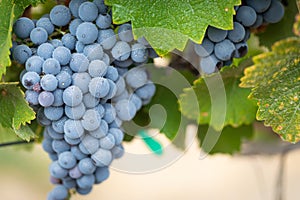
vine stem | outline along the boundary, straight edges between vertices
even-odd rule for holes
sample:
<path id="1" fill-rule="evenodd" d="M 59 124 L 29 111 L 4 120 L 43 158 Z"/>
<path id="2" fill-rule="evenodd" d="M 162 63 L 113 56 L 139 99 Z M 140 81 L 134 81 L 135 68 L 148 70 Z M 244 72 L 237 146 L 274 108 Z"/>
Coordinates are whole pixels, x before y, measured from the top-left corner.
<path id="1" fill-rule="evenodd" d="M 15 141 L 11 142 L 3 143 L 0 144 L 0 148 L 3 147 L 5 147 L 15 145 L 25 144 L 29 144 L 34 142 L 34 140 L 30 140 L 29 142 L 25 141 Z"/>

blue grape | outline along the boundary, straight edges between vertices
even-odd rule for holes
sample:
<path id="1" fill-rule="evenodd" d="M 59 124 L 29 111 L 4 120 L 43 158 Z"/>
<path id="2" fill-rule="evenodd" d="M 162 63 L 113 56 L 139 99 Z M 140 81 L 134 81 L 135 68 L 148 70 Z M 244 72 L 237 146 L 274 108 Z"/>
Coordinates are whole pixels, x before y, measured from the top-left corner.
<path id="1" fill-rule="evenodd" d="M 257 15 L 255 11 L 252 7 L 246 6 L 240 6 L 238 10 L 236 16 L 236 20 L 245 26 L 248 27 L 252 26 L 256 21 Z"/>
<path id="2" fill-rule="evenodd" d="M 66 72 L 70 75 L 74 74 L 73 73 L 72 69 L 68 66 L 62 66 L 61 68 L 61 72 L 62 71 Z"/>
<path id="3" fill-rule="evenodd" d="M 100 125 L 100 118 L 101 118 L 98 112 L 92 109 L 88 109 L 90 110 L 87 110 L 83 116 L 81 121 L 82 125 L 83 126 L 85 130 L 90 131 L 96 130 Z"/>
<path id="4" fill-rule="evenodd" d="M 109 90 L 109 83 L 106 78 L 100 77 L 94 77 L 96 78 L 92 78 L 89 84 L 89 91 L 91 94 L 92 95 L 97 98 L 102 98 L 106 96 L 108 94 Z"/>
<path id="5" fill-rule="evenodd" d="M 77 41 L 75 45 L 75 49 L 77 53 L 83 53 L 83 52 L 85 45 L 83 42 Z"/>
<path id="6" fill-rule="evenodd" d="M 219 59 L 224 61 L 231 60 L 229 59 L 233 58 L 235 51 L 235 45 L 229 40 L 227 39 L 223 41 L 216 44 L 214 50 L 215 56 Z"/>
<path id="7" fill-rule="evenodd" d="M 257 28 L 261 26 L 264 22 L 264 19 L 262 15 L 261 14 L 257 14 L 257 18 L 255 22 L 251 27 L 252 28 Z"/>
<path id="8" fill-rule="evenodd" d="M 57 161 L 58 159 L 58 155 L 55 153 L 51 153 L 53 154 L 48 154 L 50 159 L 53 161 Z"/>
<path id="9" fill-rule="evenodd" d="M 69 25 L 69 30 L 71 34 L 71 35 L 76 36 L 76 31 L 78 26 L 82 23 L 84 22 L 80 19 L 78 18 L 77 18 L 73 20 L 72 20 L 70 24 Z"/>
<path id="10" fill-rule="evenodd" d="M 78 165 L 73 168 L 69 170 L 69 176 L 72 178 L 76 179 L 81 177 L 82 175 L 81 171 L 79 169 Z M 74 153 L 71 148 L 71 151 L 78 160 L 81 160 L 85 158 L 86 157 L 84 157 L 80 159 L 79 159 L 76 157 L 77 153 L 77 152 Z M 73 146 L 76 147 L 78 146 Z"/>
<path id="11" fill-rule="evenodd" d="M 110 58 L 108 54 L 104 53 L 102 59 L 103 62 L 108 65 L 110 64 Z"/>
<path id="12" fill-rule="evenodd" d="M 77 179 L 76 178 L 77 185 L 81 188 L 85 189 L 87 188 L 91 188 L 95 182 L 95 178 L 94 175 L 85 175 L 81 177 Z"/>
<path id="13" fill-rule="evenodd" d="M 36 72 L 37 74 L 41 74 L 42 70 L 42 66 L 44 62 L 43 58 L 42 58 L 39 56 L 33 56 L 29 58 L 28 58 L 25 64 L 25 69 L 28 71 Z"/>
<path id="14" fill-rule="evenodd" d="M 77 160 L 80 160 L 87 157 L 87 154 L 85 154 L 79 149 L 78 145 L 74 146 L 71 146 L 71 152 L 73 153 Z"/>
<path id="15" fill-rule="evenodd" d="M 96 20 L 96 25 L 101 29 L 106 29 L 110 27 L 112 22 L 112 19 L 110 15 L 106 13 L 107 14 L 99 14 L 99 15 Z"/>
<path id="16" fill-rule="evenodd" d="M 59 163 L 57 162 L 59 161 L 56 161 L 52 162 L 49 168 L 49 169 L 51 176 L 52 176 L 59 179 L 66 177 L 68 174 L 68 170 L 61 167 Z"/>
<path id="17" fill-rule="evenodd" d="M 201 57 L 205 57 L 210 55 L 213 52 L 214 48 L 214 43 L 209 40 L 208 38 L 204 38 L 201 44 L 194 44 L 194 49 L 197 55 Z"/>
<path id="18" fill-rule="evenodd" d="M 77 193 L 83 195 L 89 194 L 92 190 L 92 187 L 84 188 L 77 187 L 76 190 Z"/>
<path id="19" fill-rule="evenodd" d="M 82 3 L 88 1 L 86 0 L 71 0 L 69 4 L 69 8 L 73 16 L 77 18 L 79 17 L 78 12 L 79 7 Z"/>
<path id="20" fill-rule="evenodd" d="M 108 103 L 104 103 L 106 104 L 103 104 L 103 109 L 104 107 L 105 111 L 103 118 L 107 123 L 111 123 L 116 117 L 116 111 L 113 105 Z"/>
<path id="21" fill-rule="evenodd" d="M 83 96 L 82 92 L 78 87 L 73 85 L 74 86 L 70 86 L 64 90 L 63 95 L 63 99 L 64 103 L 68 106 L 75 106 L 79 105 L 82 101 Z"/>
<path id="22" fill-rule="evenodd" d="M 145 46 L 139 43 L 137 43 L 132 45 L 131 58 L 134 62 L 141 63 L 145 62 L 148 58 L 148 51 Z"/>
<path id="23" fill-rule="evenodd" d="M 131 58 L 128 59 L 123 61 L 114 60 L 115 67 L 126 68 L 127 68 L 133 64 L 133 62 Z"/>
<path id="24" fill-rule="evenodd" d="M 270 6 L 271 4 L 271 0 L 246 0 L 246 2 L 245 0 L 246 4 L 253 8 L 258 13 L 262 13 L 266 11 Z"/>
<path id="25" fill-rule="evenodd" d="M 70 68 L 75 72 L 85 72 L 88 68 L 89 64 L 89 60 L 88 59 L 84 54 L 80 53 L 73 53 L 72 56 L 70 63 Z"/>
<path id="26" fill-rule="evenodd" d="M 61 66 L 57 59 L 51 58 L 47 58 L 49 59 L 46 59 L 42 66 L 42 69 L 43 73 L 48 74 L 57 75 L 61 70 Z"/>
<path id="27" fill-rule="evenodd" d="M 95 172 L 96 168 L 96 167 L 93 163 L 92 159 L 90 158 L 85 158 L 81 160 L 80 160 L 78 164 L 78 167 L 81 173 L 84 174 L 93 174 Z"/>
<path id="28" fill-rule="evenodd" d="M 97 167 L 101 167 L 108 166 L 111 164 L 113 157 L 112 159 L 112 155 L 110 151 L 109 150 L 101 149 L 101 148 L 97 150 L 91 157 L 91 158 L 94 162 L 94 163 Z"/>
<path id="29" fill-rule="evenodd" d="M 125 42 L 129 42 L 133 41 L 134 38 L 133 37 L 131 24 L 125 23 L 126 24 L 121 24 L 123 25 L 119 26 L 118 31 L 118 35 L 120 39 L 121 40 Z"/>
<path id="30" fill-rule="evenodd" d="M 103 49 L 108 50 L 112 48 L 115 44 L 117 41 L 116 36 L 113 30 L 111 29 L 106 29 L 104 30 L 99 30 L 99 32 L 97 42 L 102 45 Z"/>
<path id="31" fill-rule="evenodd" d="M 116 146 L 117 145 L 120 145 L 122 142 L 124 137 L 124 133 L 118 128 L 110 128 L 109 131 L 109 135 L 112 135 L 114 137 L 115 141 Z M 100 145 L 101 147 L 101 144 Z"/>
<path id="32" fill-rule="evenodd" d="M 64 137 L 65 141 L 69 144 L 72 145 L 77 145 L 81 142 L 81 138 L 74 138 L 76 139 L 68 137 L 65 133 Z"/>
<path id="33" fill-rule="evenodd" d="M 43 28 L 47 31 L 48 35 L 52 34 L 54 31 L 54 26 L 50 20 L 49 18 L 41 18 L 36 22 L 36 26 L 39 27 Z"/>
<path id="34" fill-rule="evenodd" d="M 133 68 L 126 73 L 125 79 L 127 84 L 131 87 L 135 89 L 141 87 L 147 83 L 148 79 L 147 73 L 146 73 L 145 69 L 140 67 L 135 67 L 137 68 Z"/>
<path id="35" fill-rule="evenodd" d="M 79 14 L 80 19 L 86 22 L 91 22 L 95 20 L 96 20 L 96 19 L 98 15 L 98 9 L 96 5 L 94 3 L 90 2 L 83 2 L 79 7 L 78 12 L 78 16 Z"/>
<path id="36" fill-rule="evenodd" d="M 211 55 L 207 57 L 201 58 L 200 63 L 201 72 L 205 74 L 211 74 L 215 72 L 217 68 L 218 67 L 222 67 L 223 65 L 222 61 L 220 61 L 215 55 Z"/>
<path id="37" fill-rule="evenodd" d="M 48 106 L 50 107 L 45 107 L 44 112 L 45 115 L 49 120 L 54 121 L 58 120 L 63 116 L 64 112 L 64 111 L 63 107 L 59 106 L 60 107 Z"/>
<path id="38" fill-rule="evenodd" d="M 60 133 L 64 133 L 64 126 L 65 122 L 69 119 L 65 116 L 64 116 L 58 120 L 52 122 L 52 127 L 56 132 Z"/>
<path id="39" fill-rule="evenodd" d="M 264 21 L 266 21 L 268 23 L 276 23 L 280 21 L 283 18 L 284 14 L 284 7 L 280 1 L 276 0 L 272 0 L 272 2 L 268 10 L 264 13 L 263 14 Z"/>
<path id="40" fill-rule="evenodd" d="M 143 86 L 139 88 L 135 91 L 135 94 L 141 98 L 141 99 L 146 100 L 151 99 L 155 92 L 156 91 L 154 83 L 150 81 L 148 81 L 148 83 Z"/>
<path id="41" fill-rule="evenodd" d="M 107 79 L 109 83 L 109 91 L 107 95 L 106 94 L 105 99 L 107 99 L 107 100 L 112 98 L 116 95 L 117 91 L 117 87 L 116 85 L 112 80 L 108 79 Z"/>
<path id="42" fill-rule="evenodd" d="M 57 39 L 53 39 L 53 40 L 48 41 L 53 45 L 54 48 L 60 47 L 58 46 L 63 46 L 63 44 L 61 40 Z"/>
<path id="43" fill-rule="evenodd" d="M 89 83 L 91 80 L 91 78 L 89 74 L 85 72 L 81 73 L 75 73 L 72 75 L 72 79 L 73 85 L 78 87 L 81 90 L 83 94 L 87 93 L 89 90 L 88 85 L 89 87 Z"/>
<path id="44" fill-rule="evenodd" d="M 82 138 L 82 142 L 79 144 L 79 148 L 83 153 L 88 154 L 92 154 L 96 152 L 99 148 L 99 140 L 89 135 L 85 135 L 83 139 Z"/>
<path id="45" fill-rule="evenodd" d="M 14 60 L 21 64 L 24 64 L 27 60 L 32 54 L 32 52 L 30 48 L 26 45 L 22 45 L 24 44 L 16 46 L 13 52 L 13 56 Z"/>
<path id="46" fill-rule="evenodd" d="M 67 151 L 60 153 L 58 157 L 58 162 L 60 166 L 66 169 L 70 169 L 74 167 L 75 167 L 76 163 L 77 163 L 76 159 L 72 153 L 73 152 Z"/>
<path id="47" fill-rule="evenodd" d="M 116 68 L 112 66 L 108 66 L 107 73 L 106 71 L 105 78 L 109 79 L 113 81 L 117 81 L 119 77 L 119 76 L 118 72 Z"/>
<path id="48" fill-rule="evenodd" d="M 78 120 L 72 120 L 70 119 L 66 121 L 64 125 L 64 131 L 65 135 L 71 139 L 75 139 L 79 138 L 84 135 L 84 130 L 82 126 L 80 121 Z"/>
<path id="49" fill-rule="evenodd" d="M 104 3 L 104 1 L 102 0 L 94 0 L 93 2 L 98 8 L 100 14 L 104 14 L 107 13 L 108 8 L 107 7 Z"/>
<path id="50" fill-rule="evenodd" d="M 90 61 L 97 60 L 98 58 L 98 60 L 102 59 L 103 55 L 103 50 L 100 44 L 94 43 L 96 44 L 87 45 L 83 50 L 83 52 L 87 57 Z"/>
<path id="51" fill-rule="evenodd" d="M 99 104 L 93 109 L 96 110 L 99 114 L 101 118 L 103 118 L 105 114 L 105 109 L 103 105 L 104 104 Z"/>
<path id="52" fill-rule="evenodd" d="M 135 106 L 131 101 L 124 99 L 119 101 L 115 104 L 115 108 L 118 118 L 119 118 L 124 121 L 130 121 L 135 116 L 136 112 L 137 111 Z"/>
<path id="53" fill-rule="evenodd" d="M 108 125 L 106 121 L 105 120 L 101 120 L 100 126 L 95 130 L 94 131 L 90 131 L 89 134 L 95 138 L 98 138 L 99 139 L 106 136 L 108 132 Z"/>
<path id="54" fill-rule="evenodd" d="M 60 184 L 61 182 L 61 180 L 54 177 L 50 176 L 50 178 L 49 178 L 51 183 L 54 184 Z"/>
<path id="55" fill-rule="evenodd" d="M 43 150 L 50 154 L 53 153 L 54 153 L 54 151 L 52 147 L 52 142 L 53 140 L 52 139 L 48 139 L 44 138 L 44 140 L 42 142 L 42 146 Z"/>
<path id="56" fill-rule="evenodd" d="M 124 61 L 129 58 L 131 52 L 131 48 L 130 48 L 129 44 L 123 41 L 118 41 L 113 48 L 112 47 L 111 53 L 114 59 L 115 59 L 119 61 Z"/>
<path id="57" fill-rule="evenodd" d="M 113 158 L 117 159 L 118 158 L 122 157 L 124 153 L 124 149 L 122 145 L 117 145 L 119 146 L 116 146 L 111 150 Z"/>
<path id="58" fill-rule="evenodd" d="M 44 75 L 41 79 L 40 84 L 43 89 L 43 90 L 48 91 L 53 91 L 57 88 L 58 84 L 58 81 L 54 75 L 50 74 L 48 74 Z"/>
<path id="59" fill-rule="evenodd" d="M 53 24 L 57 26 L 64 26 L 68 24 L 70 22 L 71 18 L 71 13 L 68 7 L 67 7 L 63 5 L 55 5 L 50 12 L 50 19 Z"/>
<path id="60" fill-rule="evenodd" d="M 96 26 L 93 23 L 89 22 L 83 22 L 77 27 L 76 34 L 77 39 L 84 44 L 91 44 L 96 41 L 96 40 L 98 36 L 98 30 Z"/>
<path id="61" fill-rule="evenodd" d="M 40 93 L 38 99 L 40 105 L 44 107 L 47 107 L 52 105 L 54 101 L 54 95 L 50 92 L 44 91 Z"/>
<path id="62" fill-rule="evenodd" d="M 140 98 L 135 94 L 134 93 L 130 95 L 130 99 L 129 100 L 135 105 L 136 109 L 136 110 L 140 110 L 142 106 L 142 102 L 141 98 Z"/>
<path id="63" fill-rule="evenodd" d="M 55 89 L 57 90 L 53 91 L 54 101 L 52 105 L 53 106 L 62 106 L 64 104 L 63 99 L 63 90 L 59 89 Z"/>
<path id="64" fill-rule="evenodd" d="M 54 50 L 54 46 L 52 44 L 48 43 L 44 43 L 40 45 L 37 50 L 37 55 L 45 59 L 51 58 L 52 57 L 52 53 Z"/>
<path id="65" fill-rule="evenodd" d="M 70 118 L 70 119 L 74 119 L 76 120 L 81 119 L 81 116 L 82 118 L 86 110 L 84 105 L 85 104 L 81 103 L 79 105 L 74 107 L 66 106 L 65 107 L 65 112 L 66 116 Z"/>
<path id="66" fill-rule="evenodd" d="M 17 19 L 13 26 L 14 33 L 15 33 L 18 38 L 24 39 L 29 38 L 30 34 L 30 33 L 35 27 L 35 26 L 34 22 L 30 19 L 26 17 L 22 17 L 18 19 Z"/>
<path id="67" fill-rule="evenodd" d="M 99 143 L 101 148 L 104 149 L 110 150 L 111 149 L 115 146 L 115 139 L 113 135 L 111 134 L 109 134 L 104 137 L 100 139 Z"/>
<path id="68" fill-rule="evenodd" d="M 35 91 L 31 90 L 26 90 L 25 94 L 25 98 L 27 102 L 31 105 L 37 105 L 39 104 L 38 99 L 39 93 Z"/>
<path id="69" fill-rule="evenodd" d="M 98 183 L 100 183 L 106 180 L 109 176 L 110 175 L 109 170 L 107 167 L 97 167 L 95 174 L 95 180 L 96 178 L 95 182 Z"/>
<path id="70" fill-rule="evenodd" d="M 236 47 L 235 54 L 235 58 L 240 58 L 245 56 L 248 52 L 248 46 L 246 42 L 243 42 L 235 44 L 235 49 Z"/>
<path id="71" fill-rule="evenodd" d="M 64 89 L 70 86 L 72 82 L 72 78 L 70 74 L 69 73 L 65 71 L 61 71 L 60 73 L 56 75 L 56 79 L 58 80 L 58 88 Z"/>
<path id="72" fill-rule="evenodd" d="M 60 47 L 55 48 L 53 52 L 52 57 L 57 60 L 58 60 L 61 65 L 66 65 L 70 62 L 71 58 L 71 53 L 69 49 L 63 46 L 58 46 Z"/>
<path id="73" fill-rule="evenodd" d="M 44 28 L 38 27 L 36 28 L 34 28 L 30 33 L 30 38 L 33 43 L 38 45 L 42 44 L 46 42 L 48 38 L 48 34 L 46 30 Z"/>
<path id="74" fill-rule="evenodd" d="M 100 77 L 105 75 L 107 71 L 108 67 L 102 60 L 94 60 L 90 62 L 89 66 L 88 71 L 91 77 Z"/>
<path id="75" fill-rule="evenodd" d="M 75 180 L 70 177 L 65 177 L 64 179 L 63 177 L 62 183 L 63 181 L 63 186 L 67 188 L 67 189 L 71 189 L 76 188 L 77 184 Z"/>
<path id="76" fill-rule="evenodd" d="M 74 36 L 69 33 L 65 34 L 62 38 L 62 42 L 64 46 L 71 50 L 74 50 L 75 49 L 76 39 Z"/>
<path id="77" fill-rule="evenodd" d="M 64 138 L 64 135 L 61 133 L 56 132 L 52 127 L 53 126 L 48 126 L 47 125 L 46 130 L 48 134 L 52 139 L 56 139 L 59 140 Z"/>
<path id="78" fill-rule="evenodd" d="M 67 151 L 71 150 L 70 149 L 70 145 L 69 144 L 64 141 L 66 140 L 53 140 L 52 145 L 53 150 L 57 153 L 61 153 Z"/>
<path id="79" fill-rule="evenodd" d="M 48 120 L 44 114 L 44 108 L 42 107 L 38 109 L 37 115 L 37 119 L 38 123 L 44 126 L 47 126 L 51 124 L 51 121 L 49 119 Z M 45 135 L 45 131 L 44 134 L 44 138 L 46 138 Z M 40 99 L 39 102 L 40 104 Z M 48 93 L 47 91 L 46 93 Z"/>
<path id="80" fill-rule="evenodd" d="M 86 108 L 92 108 L 96 107 L 99 103 L 99 99 L 96 98 L 89 93 L 85 93 L 87 94 L 84 94 L 83 98 L 83 102 Z"/>
<path id="81" fill-rule="evenodd" d="M 40 80 L 40 76 L 35 72 L 26 72 L 23 76 L 21 81 L 23 86 L 27 89 L 33 89 L 36 84 L 39 84 Z"/>
<path id="82" fill-rule="evenodd" d="M 123 93 L 125 89 L 126 85 L 123 77 L 121 77 L 117 80 L 116 84 L 117 90 L 115 96 L 118 96 L 122 94 L 120 93 Z"/>
<path id="83" fill-rule="evenodd" d="M 220 42 L 226 38 L 228 33 L 228 31 L 219 29 L 214 27 L 210 27 L 212 26 L 208 27 L 207 31 L 207 35 L 209 39 L 213 42 Z"/>
<path id="84" fill-rule="evenodd" d="M 234 22 L 234 27 L 232 31 L 231 29 L 228 33 L 228 39 L 229 39 L 233 42 L 237 43 L 242 41 L 245 37 L 245 29 L 240 23 L 236 22 Z"/>

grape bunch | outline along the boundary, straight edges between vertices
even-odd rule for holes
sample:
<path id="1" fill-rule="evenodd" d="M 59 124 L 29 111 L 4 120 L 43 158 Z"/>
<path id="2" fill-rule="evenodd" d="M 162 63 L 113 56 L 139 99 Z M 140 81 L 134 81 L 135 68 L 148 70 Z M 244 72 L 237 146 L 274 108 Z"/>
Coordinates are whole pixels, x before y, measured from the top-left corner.
<path id="1" fill-rule="evenodd" d="M 37 20 L 21 17 L 14 24 L 14 33 L 17 38 L 11 50 L 13 59 L 20 64 L 24 64 L 25 68 L 20 75 L 21 82 L 26 90 L 25 98 L 37 113 L 37 121 L 45 127 L 42 147 L 48 153 L 52 163 L 49 168 L 51 182 L 57 186 L 48 195 L 48 200 L 62 200 L 68 197 L 70 190 L 75 190 L 80 194 L 84 195 L 89 193 L 94 185 L 102 182 L 108 178 L 109 174 L 108 168 L 114 159 L 120 158 L 124 152 L 122 145 L 124 134 L 122 130 L 122 122 L 132 120 L 141 107 L 149 103 L 155 92 L 155 85 L 151 80 L 145 67 L 138 66 L 147 62 L 149 58 L 153 58 L 157 56 L 144 38 L 134 40 L 130 24 L 126 23 L 119 26 L 113 24 L 111 15 L 108 8 L 102 0 L 88 1 L 84 0 L 71 0 L 68 8 L 62 4 L 54 6 L 50 13 Z"/>
<path id="2" fill-rule="evenodd" d="M 200 58 L 200 71 L 205 74 L 210 74 L 224 66 L 231 65 L 233 58 L 240 58 L 245 56 L 248 51 L 247 40 L 249 39 L 251 30 L 256 29 L 264 25 L 271 23 L 277 23 L 284 17 L 284 7 L 279 0 L 244 0 L 241 6 L 235 7 L 236 13 L 234 17 L 234 26 L 233 30 L 223 30 L 213 27 L 208 27 L 205 37 L 201 44 L 194 44 L 194 49 L 196 53 Z"/>

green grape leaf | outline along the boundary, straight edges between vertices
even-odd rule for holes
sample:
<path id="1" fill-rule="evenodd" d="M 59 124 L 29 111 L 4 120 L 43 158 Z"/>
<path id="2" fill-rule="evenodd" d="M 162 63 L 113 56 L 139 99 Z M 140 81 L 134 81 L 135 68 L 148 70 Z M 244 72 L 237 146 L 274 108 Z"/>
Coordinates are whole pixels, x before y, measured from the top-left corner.
<path id="1" fill-rule="evenodd" d="M 287 2 L 287 6 L 285 9 L 285 14 L 282 20 L 279 22 L 275 24 L 268 24 L 265 31 L 257 34 L 259 38 L 260 42 L 260 44 L 266 46 L 266 47 L 271 48 L 272 46 L 275 42 L 288 37 L 294 36 L 293 31 L 293 27 L 295 16 L 298 12 L 296 1 L 292 0 L 294 1 L 285 1 Z"/>
<path id="2" fill-rule="evenodd" d="M 13 23 L 16 19 L 16 18 L 20 16 L 26 7 L 30 5 L 35 5 L 40 2 L 42 2 L 42 0 L 1 0 L 0 3 L 0 11 L 1 9 L 0 16 L 1 21 L 0 24 L 0 77 L 2 77 L 2 75 L 6 73 L 6 67 L 11 65 L 11 62 L 9 57 L 10 53 L 9 49 L 11 48 L 12 44 L 12 29 Z"/>
<path id="3" fill-rule="evenodd" d="M 1 83 L 0 86 L 0 122 L 4 128 L 11 128 L 15 130 L 17 135 L 26 140 L 31 137 L 31 133 L 25 127 L 26 123 L 30 123 L 35 117 L 35 113 L 24 98 L 24 94 L 21 89 L 17 85 L 17 83 Z M 24 125 L 24 127 L 21 126 Z"/>
<path id="4" fill-rule="evenodd" d="M 135 38 L 138 38 L 144 36 L 159 55 L 164 55 L 176 48 L 182 51 L 189 39 L 200 44 L 205 34 L 206 28 L 210 25 L 222 29 L 228 30 L 233 28 L 233 16 L 235 13 L 234 6 L 239 5 L 242 0 L 230 0 L 208 1 L 192 0 L 188 1 L 182 0 L 172 0 L 168 1 L 162 0 L 154 0 L 150 1 L 144 0 L 105 0 L 105 3 L 112 6 L 113 18 L 114 23 L 120 24 L 126 22 L 131 21 Z"/>
<path id="5" fill-rule="evenodd" d="M 255 103 L 247 98 L 250 93 L 250 89 L 241 88 L 239 87 L 240 77 L 242 76 L 244 67 L 240 66 L 241 67 L 224 67 L 220 74 L 215 74 L 208 77 L 201 77 L 194 82 L 194 86 L 191 88 L 186 88 L 179 101 L 181 112 L 187 117 L 191 119 L 197 120 L 199 124 L 208 124 L 217 130 L 222 130 L 223 127 L 230 125 L 234 127 L 237 127 L 243 124 L 251 124 L 255 119 L 255 114 L 257 109 Z M 215 113 L 222 113 L 226 112 L 224 120 L 218 118 L 219 115 L 212 116 L 212 110 L 215 109 Z M 195 103 L 190 99 L 195 92 L 199 100 Z M 197 105 L 200 109 L 200 113 L 194 111 Z"/>
<path id="6" fill-rule="evenodd" d="M 207 137 L 207 135 L 208 125 L 200 125 L 198 128 L 198 132 L 197 136 L 200 141 L 200 146 L 204 152 L 211 154 L 222 153 L 233 154 L 240 151 L 243 140 L 252 138 L 253 132 L 253 126 L 251 125 L 244 125 L 237 128 L 234 128 L 230 126 L 226 126 L 222 131 L 220 137 L 219 137 L 217 142 L 213 147 L 211 150 L 209 144 L 215 142 L 217 138 L 214 138 L 214 135 L 218 135 L 219 134 L 214 134 L 214 130 L 208 134 L 211 134 L 211 137 Z M 208 138 L 208 140 L 204 139 Z M 202 142 L 205 141 L 205 143 Z"/>
<path id="7" fill-rule="evenodd" d="M 249 97 L 249 98 L 257 101 L 258 107 L 258 111 L 256 115 L 256 119 L 264 121 L 265 126 L 271 126 L 274 131 L 280 135 L 283 140 L 294 143 L 300 141 L 300 113 L 299 109 L 300 103 L 300 96 L 299 92 L 300 82 L 300 38 L 289 38 L 276 42 L 273 46 L 271 52 L 261 54 L 253 58 L 254 65 L 245 70 L 245 75 L 241 80 L 240 86 L 246 88 L 253 88 Z"/>

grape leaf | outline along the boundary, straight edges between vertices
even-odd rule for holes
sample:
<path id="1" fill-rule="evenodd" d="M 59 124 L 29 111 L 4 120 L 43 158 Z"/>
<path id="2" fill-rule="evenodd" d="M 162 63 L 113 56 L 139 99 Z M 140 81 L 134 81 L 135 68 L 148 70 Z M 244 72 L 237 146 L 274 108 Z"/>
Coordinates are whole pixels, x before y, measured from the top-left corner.
<path id="1" fill-rule="evenodd" d="M 0 122 L 4 128 L 10 128 L 14 129 L 17 135 L 23 139 L 27 140 L 32 137 L 32 133 L 25 128 L 26 123 L 30 123 L 31 120 L 35 119 L 35 113 L 32 109 L 28 104 L 24 98 L 24 94 L 21 90 L 17 85 L 17 83 L 1 83 L 0 86 Z M 21 126 L 24 125 L 25 127 Z"/>
<path id="2" fill-rule="evenodd" d="M 2 77 L 2 75 L 6 73 L 6 67 L 11 65 L 11 62 L 9 57 L 10 53 L 9 49 L 12 45 L 12 29 L 13 23 L 16 19 L 16 18 L 20 16 L 26 7 L 30 5 L 35 5 L 38 3 L 44 1 L 42 0 L 1 0 L 0 3 L 0 11 L 1 9 L 0 16 L 1 21 L 0 24 L 0 77 Z"/>
<path id="3" fill-rule="evenodd" d="M 216 139 L 215 137 L 214 139 L 214 135 L 220 135 L 215 131 L 210 132 L 211 136 L 212 137 L 207 137 L 208 135 L 207 136 L 208 125 L 200 125 L 198 128 L 198 132 L 197 136 L 200 141 L 200 146 L 204 152 L 211 154 L 222 153 L 233 154 L 240 151 L 241 145 L 243 140 L 251 138 L 253 134 L 253 126 L 251 125 L 244 125 L 237 128 L 234 128 L 230 126 L 226 126 L 222 131 L 220 136 L 215 144 Z M 210 149 L 210 143 L 215 143 L 212 149 Z M 208 138 L 208 140 L 204 139 Z"/>
<path id="4" fill-rule="evenodd" d="M 135 37 L 138 38 L 144 36 L 159 55 L 164 55 L 176 48 L 182 51 L 189 39 L 200 44 L 205 34 L 206 28 L 210 25 L 219 28 L 228 30 L 233 28 L 233 22 L 232 18 L 235 13 L 234 6 L 239 5 L 242 0 L 224 0 L 214 1 L 192 0 L 188 1 L 182 0 L 173 0 L 169 1 L 161 0 L 154 0 L 150 1 L 144 0 L 105 0 L 105 3 L 112 6 L 113 18 L 114 23 L 120 24 L 126 22 L 131 21 Z"/>
<path id="5" fill-rule="evenodd" d="M 218 73 L 208 77 L 201 77 L 194 82 L 194 86 L 191 88 L 186 88 L 179 101 L 182 113 L 187 117 L 191 119 L 197 120 L 199 124 L 209 124 L 217 130 L 222 130 L 223 127 L 229 125 L 237 127 L 243 124 L 251 124 L 255 119 L 256 107 L 255 103 L 247 98 L 250 93 L 250 89 L 239 88 L 239 80 L 242 75 L 244 67 L 241 66 L 237 68 L 224 67 L 221 73 L 221 77 Z M 197 102 L 192 101 L 191 97 L 195 92 L 198 98 Z M 194 112 L 197 105 L 200 109 L 200 113 Z"/>
<path id="6" fill-rule="evenodd" d="M 249 98 L 258 101 L 258 111 L 256 117 L 259 120 L 263 120 L 266 126 L 271 126 L 274 131 L 280 135 L 283 140 L 294 143 L 300 141 L 300 113 L 299 109 L 300 103 L 299 101 L 300 97 L 299 91 L 300 83 L 300 38 L 288 38 L 274 44 L 271 52 L 261 54 L 253 58 L 254 64 L 253 66 L 245 70 L 245 75 L 241 80 L 240 86 L 246 88 L 253 88 L 249 97 Z"/>

